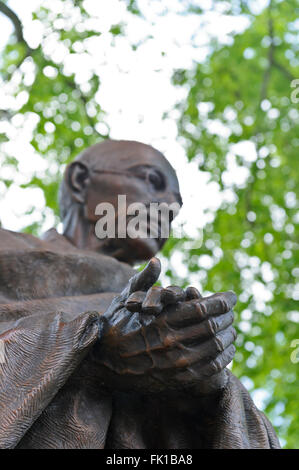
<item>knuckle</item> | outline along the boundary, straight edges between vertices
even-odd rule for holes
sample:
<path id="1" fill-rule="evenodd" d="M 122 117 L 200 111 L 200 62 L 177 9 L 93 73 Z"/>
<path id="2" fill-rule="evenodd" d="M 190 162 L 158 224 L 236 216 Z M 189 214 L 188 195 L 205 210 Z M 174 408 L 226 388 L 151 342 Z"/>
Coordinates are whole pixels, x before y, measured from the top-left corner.
<path id="1" fill-rule="evenodd" d="M 194 307 L 196 314 L 196 316 L 197 314 L 199 318 L 201 321 L 204 315 L 203 309 L 202 308 L 202 304 L 201 304 L 197 301 L 195 302 L 192 303 L 192 304 Z"/>
<path id="2" fill-rule="evenodd" d="M 211 361 L 210 367 L 211 369 L 212 375 L 216 374 L 220 372 L 222 368 L 221 369 L 221 364 L 219 359 L 218 358 L 216 359 Z"/>
<path id="3" fill-rule="evenodd" d="M 175 366 L 178 368 L 184 368 L 189 365 L 189 361 L 188 361 L 187 357 L 183 356 L 179 358 L 175 361 Z"/>
<path id="4" fill-rule="evenodd" d="M 196 302 L 196 306 L 197 305 L 199 310 L 201 314 L 201 316 L 206 316 L 208 312 L 207 307 L 205 301 L 198 301 L 200 302 Z"/>
<path id="5" fill-rule="evenodd" d="M 237 337 L 237 332 L 235 328 L 233 327 L 232 326 L 232 331 L 233 341 L 235 341 Z"/>
<path id="6" fill-rule="evenodd" d="M 230 351 L 229 355 L 231 359 L 232 360 L 234 356 L 236 351 L 236 347 L 233 345 L 231 345 Z"/>
<path id="7" fill-rule="evenodd" d="M 173 346 L 175 342 L 175 338 L 172 334 L 168 333 L 167 333 L 164 338 L 163 341 L 163 345 L 165 348 L 169 348 Z"/>
<path id="8" fill-rule="evenodd" d="M 230 310 L 228 304 L 228 303 L 224 295 L 221 295 L 219 301 L 220 299 L 221 306 L 223 313 L 225 313 L 229 311 Z"/>
<path id="9" fill-rule="evenodd" d="M 216 335 L 217 329 L 217 323 L 215 319 L 213 318 L 212 318 L 207 321 L 207 330 L 210 335 Z"/>
<path id="10" fill-rule="evenodd" d="M 217 353 L 219 353 L 223 352 L 224 348 L 224 345 L 222 340 L 219 335 L 216 335 L 214 339 L 214 343 L 216 350 Z"/>

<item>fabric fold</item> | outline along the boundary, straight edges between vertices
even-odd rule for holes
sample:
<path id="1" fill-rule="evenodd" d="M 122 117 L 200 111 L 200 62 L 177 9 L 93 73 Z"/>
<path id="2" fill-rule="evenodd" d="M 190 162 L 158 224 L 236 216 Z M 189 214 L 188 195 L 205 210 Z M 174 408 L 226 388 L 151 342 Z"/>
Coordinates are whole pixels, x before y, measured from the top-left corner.
<path id="1" fill-rule="evenodd" d="M 99 315 L 95 312 L 87 312 L 70 321 L 65 321 L 63 313 L 52 313 L 45 315 L 33 315 L 18 320 L 0 335 L 3 355 L 0 367 L 0 448 L 14 448 L 19 441 L 51 401 L 75 369 L 97 339 Z"/>

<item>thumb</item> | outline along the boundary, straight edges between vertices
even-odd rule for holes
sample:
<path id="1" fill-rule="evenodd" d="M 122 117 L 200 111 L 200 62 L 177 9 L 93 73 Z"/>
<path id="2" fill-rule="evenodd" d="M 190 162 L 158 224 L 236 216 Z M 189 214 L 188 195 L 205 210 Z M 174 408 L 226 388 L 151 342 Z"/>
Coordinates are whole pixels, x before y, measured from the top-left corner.
<path id="1" fill-rule="evenodd" d="M 129 289 L 129 293 L 140 291 L 146 291 L 158 280 L 161 270 L 161 263 L 159 259 L 153 256 L 144 269 L 131 278 Z"/>

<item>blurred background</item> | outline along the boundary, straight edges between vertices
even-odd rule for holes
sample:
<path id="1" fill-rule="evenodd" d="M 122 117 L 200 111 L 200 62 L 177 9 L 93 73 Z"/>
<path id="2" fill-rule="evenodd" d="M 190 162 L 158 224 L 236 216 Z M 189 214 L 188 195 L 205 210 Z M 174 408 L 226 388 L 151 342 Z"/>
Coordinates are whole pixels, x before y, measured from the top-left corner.
<path id="1" fill-rule="evenodd" d="M 257 406 L 265 412 L 272 422 L 284 447 L 299 448 L 298 390 L 299 348 L 298 184 L 299 162 L 299 1 L 295 0 L 52 0 L 0 1 L 0 143 L 0 221 L 3 228 L 39 235 L 53 226 L 61 230 L 57 198 L 58 186 L 66 164 L 86 147 L 107 138 L 137 140 L 153 145 L 165 154 L 177 171 L 185 203 L 175 225 L 184 229 L 184 238 L 171 237 L 163 250 L 163 284 L 196 285 L 204 294 L 233 289 L 239 298 L 236 310 L 237 352 L 231 368 L 251 394 Z"/>

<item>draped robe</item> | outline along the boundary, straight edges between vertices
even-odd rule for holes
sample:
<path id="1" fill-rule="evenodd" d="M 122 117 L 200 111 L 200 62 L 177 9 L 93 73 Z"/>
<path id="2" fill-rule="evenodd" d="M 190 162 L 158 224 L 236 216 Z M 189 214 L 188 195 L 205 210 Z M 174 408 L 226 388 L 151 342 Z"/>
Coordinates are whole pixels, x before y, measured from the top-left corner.
<path id="1" fill-rule="evenodd" d="M 53 229 L 47 232 L 43 240 L 27 234 L 20 234 L 0 229 L 0 448 L 70 448 L 111 449 L 134 448 L 171 449 L 222 448 L 279 448 L 279 442 L 270 423 L 264 414 L 257 409 L 246 390 L 237 378 L 227 370 L 228 382 L 224 390 L 211 398 L 188 397 L 188 392 L 173 394 L 143 394 L 131 391 L 110 390 L 97 374 L 89 358 L 95 343 L 102 341 L 98 334 L 98 322 L 115 295 L 123 289 L 134 272 L 131 267 L 112 258 L 85 250 L 79 250 Z"/>

